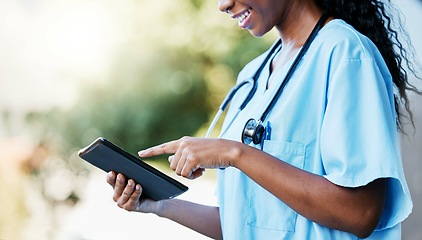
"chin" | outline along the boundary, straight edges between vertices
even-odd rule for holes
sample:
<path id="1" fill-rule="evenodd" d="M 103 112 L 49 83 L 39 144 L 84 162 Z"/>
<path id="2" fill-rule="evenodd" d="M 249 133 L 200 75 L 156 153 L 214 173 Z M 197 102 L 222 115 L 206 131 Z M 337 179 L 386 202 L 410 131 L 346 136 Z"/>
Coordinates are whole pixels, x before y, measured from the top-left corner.
<path id="1" fill-rule="evenodd" d="M 252 36 L 257 37 L 261 37 L 268 33 L 271 29 L 267 30 L 269 29 L 248 29 L 249 32 Z"/>
<path id="2" fill-rule="evenodd" d="M 263 36 L 268 32 L 262 32 L 264 33 L 260 32 L 257 32 L 249 30 L 250 34 L 255 37 L 259 37 L 258 38 Z"/>

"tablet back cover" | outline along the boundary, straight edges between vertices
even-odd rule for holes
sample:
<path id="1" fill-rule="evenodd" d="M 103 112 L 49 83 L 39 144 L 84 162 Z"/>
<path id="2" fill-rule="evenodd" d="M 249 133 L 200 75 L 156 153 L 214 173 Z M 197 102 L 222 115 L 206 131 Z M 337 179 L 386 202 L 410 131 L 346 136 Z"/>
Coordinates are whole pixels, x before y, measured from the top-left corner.
<path id="1" fill-rule="evenodd" d="M 114 144 L 103 138 L 98 138 L 89 146 L 79 151 L 79 156 L 88 162 L 106 172 L 113 171 L 125 175 L 127 179 L 132 179 L 137 183 L 141 184 L 143 189 L 142 196 L 158 201 L 159 200 L 172 198 L 179 195 L 188 190 L 188 187 L 161 172 L 134 156 L 126 152 Z"/>

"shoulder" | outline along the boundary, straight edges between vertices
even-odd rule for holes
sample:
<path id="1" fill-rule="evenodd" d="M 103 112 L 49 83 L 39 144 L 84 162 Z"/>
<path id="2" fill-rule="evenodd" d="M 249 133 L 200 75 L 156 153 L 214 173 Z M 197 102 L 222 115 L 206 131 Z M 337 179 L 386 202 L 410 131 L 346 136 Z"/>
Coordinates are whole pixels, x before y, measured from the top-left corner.
<path id="1" fill-rule="evenodd" d="M 335 19 L 327 23 L 324 27 L 319 33 L 317 39 L 315 39 L 315 43 L 318 44 L 321 51 L 318 51 L 322 54 L 328 54 L 332 57 L 339 57 L 345 60 L 361 59 L 370 58 L 376 58 L 380 57 L 380 53 L 374 43 L 368 38 L 364 35 L 359 32 L 350 25 L 344 21 L 339 19 Z"/>
<path id="2" fill-rule="evenodd" d="M 380 72 L 384 78 L 389 78 L 389 71 L 384 59 L 376 46 L 369 38 L 362 34 L 344 21 L 339 19 L 335 19 L 326 24 L 318 34 L 309 50 L 308 56 L 311 62 L 316 63 L 321 67 L 332 73 L 333 73 L 339 70 L 353 69 L 363 71 L 373 68 Z"/>

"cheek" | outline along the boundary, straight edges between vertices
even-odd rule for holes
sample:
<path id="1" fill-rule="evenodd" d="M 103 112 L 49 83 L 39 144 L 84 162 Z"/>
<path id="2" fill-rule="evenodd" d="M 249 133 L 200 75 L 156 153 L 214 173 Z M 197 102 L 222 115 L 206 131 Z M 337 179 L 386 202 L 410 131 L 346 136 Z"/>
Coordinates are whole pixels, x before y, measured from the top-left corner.
<path id="1" fill-rule="evenodd" d="M 250 30 L 251 34 L 255 36 L 260 36 L 264 35 L 273 29 L 280 21 L 284 12 L 285 4 L 277 1 L 261 1 L 261 5 L 253 7 L 254 11 L 253 20 L 253 26 Z"/>

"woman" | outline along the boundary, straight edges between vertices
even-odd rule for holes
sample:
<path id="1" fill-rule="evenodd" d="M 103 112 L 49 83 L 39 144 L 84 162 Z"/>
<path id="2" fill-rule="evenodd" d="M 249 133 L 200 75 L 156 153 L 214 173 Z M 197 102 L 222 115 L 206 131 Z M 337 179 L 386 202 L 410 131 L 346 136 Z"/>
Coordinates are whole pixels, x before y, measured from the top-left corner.
<path id="1" fill-rule="evenodd" d="M 246 29 L 254 36 L 262 36 L 275 27 L 283 44 L 275 43 L 270 50 L 249 63 L 239 74 L 238 83 L 256 75 L 257 87 L 255 94 L 243 110 L 237 114 L 236 109 L 250 92 L 245 86 L 236 93 L 226 117 L 222 138 L 216 139 L 186 137 L 138 152 L 141 157 L 169 154 L 170 167 L 179 175 L 191 179 L 201 177 L 204 168 L 218 168 L 218 207 L 205 206 L 176 199 L 156 202 L 142 198 L 142 187 L 122 175 L 111 172 L 107 175 L 107 181 L 114 189 L 114 199 L 120 207 L 130 211 L 153 213 L 172 220 L 213 238 L 240 239 L 352 239 L 360 238 L 377 239 L 401 239 L 401 223 L 410 213 L 413 206 L 404 176 L 397 139 L 397 129 L 400 125 L 398 101 L 403 101 L 408 111 L 407 89 L 414 89 L 407 81 L 407 76 L 402 65 L 402 59 L 410 65 L 394 30 L 384 27 L 390 20 L 381 1 L 361 0 L 336 1 L 324 0 L 288 0 L 282 1 L 260 0 L 219 0 L 219 9 L 238 21 L 240 27 Z M 261 117 L 264 127 L 271 127 L 271 133 L 247 145 L 241 142 L 241 134 L 248 119 Z M 300 63 L 289 70 L 296 58 Z M 393 46 L 398 46 L 399 54 L 394 52 Z M 272 99 L 276 99 L 272 107 L 268 107 Z M 310 32 L 316 32 L 313 40 Z M 281 94 L 274 96 L 280 88 Z"/>

